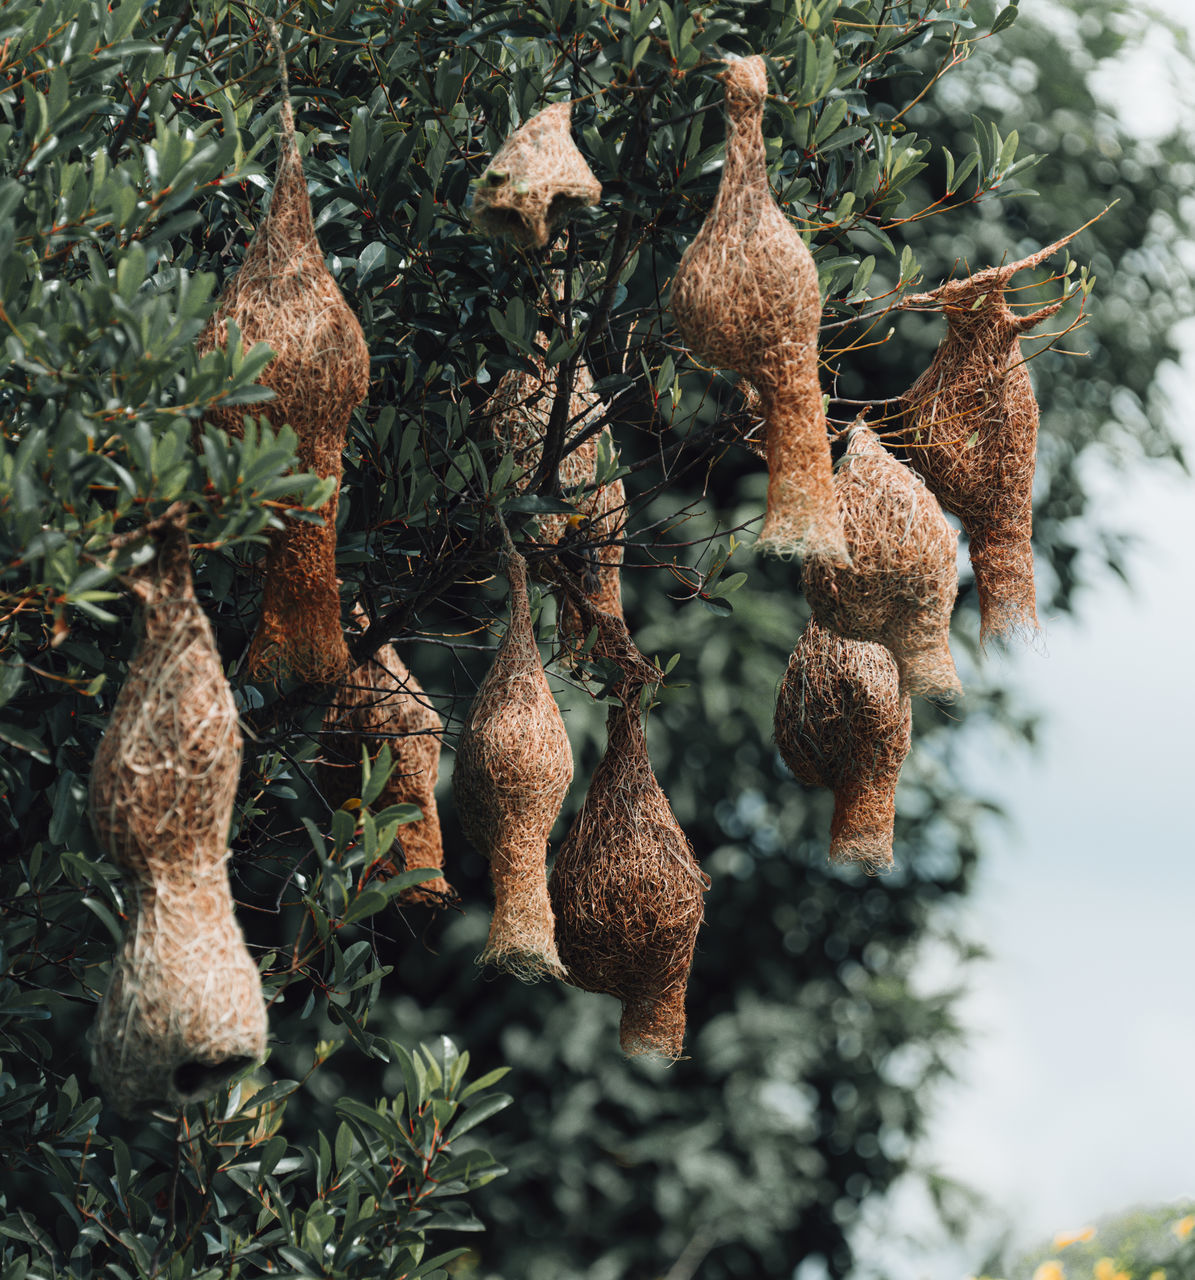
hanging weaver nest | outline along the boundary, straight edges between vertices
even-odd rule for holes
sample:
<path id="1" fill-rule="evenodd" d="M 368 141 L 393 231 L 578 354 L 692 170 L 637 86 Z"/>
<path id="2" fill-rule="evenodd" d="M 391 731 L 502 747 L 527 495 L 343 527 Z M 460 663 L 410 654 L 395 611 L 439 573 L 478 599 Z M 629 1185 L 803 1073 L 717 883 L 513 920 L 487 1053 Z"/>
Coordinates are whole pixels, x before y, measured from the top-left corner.
<path id="1" fill-rule="evenodd" d="M 625 522 L 626 492 L 621 479 L 597 486 L 598 442 L 591 436 L 561 458 L 557 477 L 568 502 L 576 507 L 576 515 L 549 513 L 537 516 L 537 540 L 542 546 L 558 548 L 557 559 L 575 578 L 598 608 L 622 618 L 620 572 L 624 551 L 620 541 Z M 492 430 L 506 452 L 512 453 L 522 476 L 514 483 L 517 491 L 526 492 L 541 463 L 556 394 L 556 372 L 537 359 L 535 373 L 512 370 L 504 374 L 485 410 Z M 568 405 L 567 432 L 573 435 L 592 423 L 604 412 L 586 365 L 579 364 Z M 563 638 L 575 649 L 585 638 L 574 608 L 558 590 L 558 628 Z M 608 428 L 602 432 L 603 453 L 613 456 L 613 442 Z M 544 563 L 533 563 L 532 571 L 540 578 L 552 578 Z"/>
<path id="2" fill-rule="evenodd" d="M 215 313 L 197 342 L 200 352 L 227 345 L 229 320 L 236 323 L 246 347 L 265 341 L 277 354 L 259 380 L 277 397 L 260 408 L 276 429 L 288 423 L 296 433 L 301 468 L 339 483 L 342 473 L 342 452 L 351 411 L 368 393 L 369 353 L 360 326 L 325 264 L 316 235 L 289 102 L 285 62 L 278 46 L 282 88 L 281 137 L 274 189 L 268 210 L 235 277 L 227 284 Z M 330 682 L 347 669 L 350 659 L 341 628 L 336 572 L 337 491 L 319 511 L 323 524 L 293 521 L 272 538 L 265 559 L 262 615 L 248 655 L 254 674 L 291 675 L 302 680 Z M 240 411 L 227 408 L 209 415 L 231 434 L 241 430 Z"/>
<path id="3" fill-rule="evenodd" d="M 703 911 L 703 894 L 709 884 L 651 769 L 642 722 L 638 713 L 638 686 L 628 682 L 625 705 L 612 707 L 607 720 L 607 749 L 594 774 L 586 798 L 555 861 L 548 887 L 557 921 L 557 941 L 570 983 L 583 989 L 614 996 L 622 1002 L 620 1041 L 625 1054 L 653 1053 L 676 1059 L 682 1052 L 685 1027 L 685 991 Z"/>
<path id="4" fill-rule="evenodd" d="M 849 639 L 881 642 L 892 651 L 899 669 L 902 690 L 944 700 L 962 692 L 948 644 L 950 617 L 957 591 L 956 533 L 948 524 L 936 500 L 917 476 L 886 452 L 874 434 L 860 422 L 852 428 L 834 479 L 853 567 L 845 568 L 824 557 L 810 557 L 804 568 L 804 590 L 818 622 Z"/>
<path id="5" fill-rule="evenodd" d="M 939 307 L 947 320 L 947 331 L 928 369 L 901 398 L 906 430 L 902 433 L 914 466 L 945 508 L 958 517 L 968 535 L 981 612 L 981 639 L 1037 630 L 1031 531 L 1033 490 L 1039 410 L 1020 345 L 1020 335 L 1057 313 L 1065 298 L 1024 316 L 1011 311 L 1004 294 L 1015 273 L 1040 264 L 1073 238 L 1069 236 L 1018 262 L 985 270 L 906 300 L 906 305 Z"/>
<path id="6" fill-rule="evenodd" d="M 835 862 L 858 862 L 873 872 L 891 867 L 896 788 L 900 770 L 911 744 L 911 709 L 909 696 L 900 691 L 898 669 L 888 649 L 880 644 L 843 639 L 811 618 L 791 657 L 777 700 L 774 723 L 776 746 L 797 779 L 806 785 L 826 787 L 834 793 L 830 857 Z"/>
<path id="7" fill-rule="evenodd" d="M 390 746 L 394 769 L 372 807 L 379 809 L 402 803 L 418 805 L 424 817 L 398 829 L 404 864 L 397 868 L 386 858 L 377 866 L 377 873 L 387 877 L 400 869 L 443 868 L 443 847 L 435 791 L 439 770 L 443 724 L 418 680 L 407 668 L 392 645 L 385 645 L 345 678 L 325 716 L 323 759 L 319 767 L 320 784 L 332 807 L 340 807 L 358 795 L 363 748 L 373 761 L 384 742 Z M 442 907 L 454 893 L 442 875 L 405 890 L 399 901 Z M 364 615 L 359 610 L 355 622 L 364 630 Z"/>
<path id="8" fill-rule="evenodd" d="M 685 343 L 702 359 L 719 368 L 732 370 L 749 380 L 761 396 L 767 421 L 768 500 L 759 549 L 783 556 L 816 554 L 846 564 L 847 556 L 840 519 L 834 502 L 828 434 L 818 375 L 818 333 L 821 311 L 818 275 L 810 252 L 773 198 L 768 182 L 762 121 L 767 79 L 763 58 L 756 56 L 732 62 L 724 72 L 727 136 L 725 165 L 714 205 L 693 242 L 686 249 L 673 282 L 670 307 Z"/>
<path id="9" fill-rule="evenodd" d="M 548 839 L 573 777 L 572 755 L 565 727 L 545 677 L 532 626 L 523 557 L 509 550 L 505 566 L 510 586 L 510 623 L 489 670 L 472 703 L 458 743 L 453 776 L 453 793 L 465 836 L 489 859 L 496 900 L 487 946 L 479 959 L 527 981 L 563 974 L 554 939 L 554 921 L 547 891 L 545 865 Z"/>
<path id="10" fill-rule="evenodd" d="M 469 214 L 477 229 L 486 235 L 504 237 L 524 248 L 544 248 L 559 228 L 575 210 L 595 204 L 601 197 L 601 187 L 571 137 L 571 101 L 551 105 L 527 121 L 504 142 L 474 188 Z"/>
<path id="11" fill-rule="evenodd" d="M 208 623 L 193 594 L 184 508 L 179 503 L 145 530 L 153 538 L 156 556 L 133 572 L 128 583 L 140 602 L 144 631 L 91 768 L 89 803 L 94 833 L 126 877 L 127 926 L 92 1033 L 94 1072 L 106 1098 L 124 1115 L 157 1106 L 175 1107 L 207 1097 L 240 1070 L 264 1058 L 267 1024 L 259 975 L 236 922 L 227 871 L 228 838 L 242 752 L 236 711 Z"/>

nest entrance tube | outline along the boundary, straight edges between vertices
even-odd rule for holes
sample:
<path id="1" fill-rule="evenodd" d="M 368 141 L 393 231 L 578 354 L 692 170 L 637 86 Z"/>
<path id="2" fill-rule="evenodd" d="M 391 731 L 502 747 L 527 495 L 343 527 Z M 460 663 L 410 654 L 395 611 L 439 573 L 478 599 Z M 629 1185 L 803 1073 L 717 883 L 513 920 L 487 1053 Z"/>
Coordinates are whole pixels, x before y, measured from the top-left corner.
<path id="1" fill-rule="evenodd" d="M 130 586 L 141 602 L 143 634 L 92 765 L 88 804 L 97 838 L 124 872 L 128 922 L 92 1032 L 93 1068 L 104 1095 L 121 1114 L 132 1115 L 154 1106 L 177 1106 L 207 1096 L 248 1063 L 260 1061 L 266 1048 L 266 1015 L 258 973 L 236 921 L 227 871 L 227 845 L 241 757 L 241 741 L 234 702 L 206 619 L 193 594 L 183 509 L 176 506 L 148 527 L 157 555 L 131 575 Z"/>
<path id="2" fill-rule="evenodd" d="M 1025 315 L 1012 311 L 1005 295 L 1014 274 L 1043 262 L 1073 238 L 1069 236 L 1023 259 L 943 284 L 931 292 L 908 298 L 905 305 L 940 307 L 948 327 L 929 367 L 903 396 L 904 434 L 912 464 L 944 507 L 959 518 L 968 535 L 981 612 L 981 640 L 1037 631 L 1032 544 L 1032 499 L 1039 411 L 1019 340 L 1024 333 L 1059 312 L 1062 300 Z"/>
<path id="3" fill-rule="evenodd" d="M 341 627 L 336 570 L 336 519 L 344 440 L 352 411 L 368 394 L 369 354 L 361 328 L 324 262 L 316 233 L 288 95 L 285 62 L 278 48 L 283 101 L 278 163 L 270 206 L 234 278 L 227 284 L 213 317 L 197 341 L 200 352 L 227 345 L 230 320 L 239 328 L 246 349 L 258 342 L 268 343 L 277 354 L 259 380 L 276 395 L 257 409 L 277 429 L 288 423 L 296 433 L 301 468 L 337 482 L 332 496 L 320 510 L 321 526 L 294 520 L 272 537 L 265 559 L 262 616 L 250 647 L 250 669 L 256 674 L 290 675 L 301 680 L 331 682 L 351 664 Z M 242 430 L 241 409 L 213 411 L 210 418 L 232 434 Z"/>
<path id="4" fill-rule="evenodd" d="M 555 233 L 574 211 L 597 203 L 602 189 L 571 137 L 571 102 L 554 103 L 525 122 L 500 147 L 474 188 L 469 214 L 474 224 L 483 234 L 507 238 L 523 248 L 545 248 Z"/>
<path id="5" fill-rule="evenodd" d="M 612 706 L 607 719 L 607 749 L 594 774 L 584 802 L 555 861 L 548 886 L 557 920 L 557 941 L 570 983 L 583 989 L 615 996 L 623 1003 L 619 1041 L 626 1054 L 651 1053 L 674 1059 L 682 1054 L 686 1018 L 684 999 L 708 882 L 651 769 L 638 703 L 639 686 L 629 680 L 622 693 L 623 704 Z"/>
<path id="6" fill-rule="evenodd" d="M 734 61 L 723 73 L 727 133 L 725 165 L 714 205 L 693 242 L 686 248 L 672 285 L 671 310 L 684 341 L 702 360 L 745 377 L 759 392 L 767 422 L 768 499 L 759 550 L 782 556 L 815 554 L 846 564 L 849 559 L 833 492 L 830 449 L 818 373 L 818 335 L 821 307 L 817 270 L 808 249 L 773 197 L 768 182 L 762 120 L 768 81 L 763 58 L 756 56 Z"/>
<path id="7" fill-rule="evenodd" d="M 956 532 L 948 525 L 935 497 L 912 471 L 887 453 L 875 435 L 860 422 L 853 427 L 834 479 L 852 562 L 848 569 L 828 559 L 812 556 L 804 565 L 804 589 L 817 621 L 847 639 L 881 642 L 892 652 L 899 670 L 902 690 L 947 701 L 962 692 L 949 647 L 950 618 L 957 592 Z"/>
<path id="8" fill-rule="evenodd" d="M 546 881 L 547 842 L 573 777 L 573 760 L 567 733 L 545 676 L 534 634 L 528 601 L 525 560 L 511 548 L 506 553 L 506 571 L 510 587 L 510 623 L 491 665 L 471 705 L 458 744 L 453 776 L 453 791 L 464 834 L 490 862 L 495 904 L 487 945 L 477 962 L 496 966 L 525 981 L 563 975 Z"/>
<path id="9" fill-rule="evenodd" d="M 909 695 L 900 691 L 898 668 L 889 650 L 881 644 L 847 640 L 824 628 L 811 618 L 791 657 L 780 688 L 775 711 L 775 739 L 782 756 L 797 779 L 806 785 L 826 787 L 834 793 L 830 854 L 831 861 L 859 863 L 872 872 L 891 867 L 896 785 L 911 743 L 911 709 Z"/>

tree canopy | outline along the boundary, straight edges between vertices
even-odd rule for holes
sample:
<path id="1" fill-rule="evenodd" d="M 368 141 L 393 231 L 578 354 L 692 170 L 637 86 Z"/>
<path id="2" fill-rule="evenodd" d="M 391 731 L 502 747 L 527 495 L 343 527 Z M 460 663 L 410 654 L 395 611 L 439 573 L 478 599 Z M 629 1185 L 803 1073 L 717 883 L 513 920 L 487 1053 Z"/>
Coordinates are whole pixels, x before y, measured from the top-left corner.
<path id="1" fill-rule="evenodd" d="M 1193 159 L 1188 137 L 1136 145 L 1088 83 L 1093 62 L 1117 56 L 1128 0 L 1027 10 L 912 0 L 481 4 L 292 0 L 267 7 L 207 0 L 11 0 L 0 33 L 0 311 L 6 348 L 0 380 L 0 807 L 5 971 L 0 1009 L 0 1227 L 5 1280 L 29 1275 L 440 1274 L 444 1265 L 498 1278 L 780 1275 L 810 1256 L 847 1275 L 858 1206 L 915 1165 L 932 1083 L 950 1068 L 953 993 L 921 991 L 912 972 L 927 937 L 973 956 L 940 909 L 967 892 L 977 863 L 983 798 L 962 794 L 949 769 L 953 735 L 1002 725 L 1031 736 L 1033 719 L 983 674 L 973 589 L 961 593 L 954 639 L 968 690 L 964 713 L 920 705 L 899 797 L 896 873 L 873 881 L 825 865 L 829 798 L 795 785 L 770 741 L 775 689 L 806 615 L 796 565 L 750 557 L 767 475 L 742 438 L 752 419 L 735 382 L 688 359 L 668 313 L 668 285 L 717 188 L 724 142 L 718 72 L 728 57 L 763 52 L 772 87 L 764 122 L 771 188 L 815 255 L 823 297 L 822 381 L 837 428 L 865 401 L 876 418 L 929 361 L 941 323 L 891 309 L 912 288 L 1032 251 L 1112 207 L 1077 243 L 1040 301 L 1096 278 L 1078 360 L 1043 348 L 1031 361 L 1043 414 L 1035 537 L 1048 607 L 1069 610 L 1094 556 L 1118 565 L 1123 531 L 1103 529 L 1084 503 L 1081 457 L 1099 443 L 1132 458 L 1178 454 L 1152 398 L 1175 318 L 1190 312 L 1190 287 L 1175 246 Z M 316 780 L 329 689 L 251 675 L 244 657 L 259 611 L 261 543 L 296 501 L 315 513 L 331 484 L 298 472 L 295 433 L 261 417 L 265 346 L 198 352 L 196 343 L 262 214 L 276 159 L 279 93 L 265 17 L 278 20 L 317 230 L 328 265 L 361 322 L 371 354 L 371 392 L 350 426 L 336 530 L 342 611 L 368 617 L 353 657 L 396 643 L 455 737 L 502 626 L 499 516 L 531 560 L 547 560 L 536 521 L 577 503 L 550 466 L 523 485 L 483 415 L 500 376 L 547 362 L 557 461 L 585 443 L 563 410 L 578 367 L 589 368 L 617 447 L 599 466 L 628 487 L 624 608 L 635 641 L 668 672 L 648 721 L 652 764 L 712 883 L 690 989 L 688 1057 L 669 1069 L 617 1053 L 614 1003 L 561 986 L 522 987 L 472 965 L 485 940 L 488 869 L 444 806 L 448 872 L 464 907 L 437 915 L 394 903 L 410 879 L 367 879 L 410 815 L 370 813 L 390 759 L 365 767 L 355 805 L 332 807 Z M 113 540 L 180 500 L 189 506 L 197 591 L 215 630 L 247 736 L 230 864 L 242 923 L 270 996 L 272 1053 L 261 1073 L 169 1125 L 130 1126 L 102 1108 L 88 1079 L 85 1040 L 125 907 L 120 881 L 88 827 L 86 777 L 134 645 L 133 609 L 118 578 L 138 552 Z M 549 102 L 563 101 L 603 194 L 540 253 L 481 237 L 469 222 L 470 190 L 508 133 Z M 597 760 L 611 661 L 556 662 L 551 593 L 532 588 L 541 640 L 578 763 L 560 835 Z M 477 1221 L 489 1228 L 461 1261 L 441 1257 Z M 231 436 L 211 419 L 229 408 L 250 418 Z M 502 1065 L 517 1106 L 492 1090 Z M 478 1124 L 503 1165 L 474 1147 Z M 579 528 L 570 551 L 597 555 Z"/>

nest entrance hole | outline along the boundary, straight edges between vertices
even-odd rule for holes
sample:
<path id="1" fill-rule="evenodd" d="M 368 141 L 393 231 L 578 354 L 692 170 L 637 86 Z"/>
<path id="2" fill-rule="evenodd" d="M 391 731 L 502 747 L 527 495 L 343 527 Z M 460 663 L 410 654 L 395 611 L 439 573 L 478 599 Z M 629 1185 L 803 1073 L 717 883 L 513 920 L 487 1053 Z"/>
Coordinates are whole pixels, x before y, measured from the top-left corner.
<path id="1" fill-rule="evenodd" d="M 237 1055 L 217 1061 L 186 1060 L 174 1068 L 171 1079 L 177 1094 L 186 1102 L 198 1101 L 210 1096 L 237 1074 L 255 1063 L 255 1058 L 243 1055 Z"/>

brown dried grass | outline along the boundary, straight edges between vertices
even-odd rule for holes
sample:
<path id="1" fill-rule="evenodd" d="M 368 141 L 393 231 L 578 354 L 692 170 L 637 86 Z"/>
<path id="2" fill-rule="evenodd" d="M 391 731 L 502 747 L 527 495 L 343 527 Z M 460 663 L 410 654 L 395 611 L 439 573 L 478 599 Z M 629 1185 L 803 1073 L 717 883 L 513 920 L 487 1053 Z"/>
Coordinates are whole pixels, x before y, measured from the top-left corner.
<path id="1" fill-rule="evenodd" d="M 547 889 L 545 865 L 548 839 L 573 777 L 572 753 L 563 721 L 546 679 L 534 636 L 527 593 L 525 560 L 509 550 L 505 567 L 510 586 L 510 624 L 470 708 L 458 743 L 453 776 L 453 793 L 465 836 L 489 859 L 496 900 L 487 945 L 479 959 L 526 981 L 564 975 L 554 938 L 554 920 Z"/>
<path id="2" fill-rule="evenodd" d="M 505 237 L 524 248 L 544 248 L 563 223 L 577 209 L 595 204 L 601 197 L 601 187 L 571 137 L 571 101 L 548 106 L 517 129 L 496 152 L 475 188 L 469 212 L 474 225 L 485 235 Z"/>
<path id="3" fill-rule="evenodd" d="M 384 858 L 374 873 L 386 878 L 402 870 L 443 869 L 444 853 L 435 790 L 439 774 L 443 722 L 417 678 L 410 672 L 392 645 L 384 645 L 344 680 L 324 718 L 323 757 L 318 768 L 320 784 L 329 803 L 338 808 L 358 794 L 363 749 L 375 760 L 382 743 L 390 746 L 394 769 L 372 807 L 379 810 L 394 804 L 414 804 L 422 810 L 422 819 L 400 826 L 398 838 L 403 857 L 401 867 Z M 440 875 L 402 892 L 398 901 L 440 907 L 455 896 L 448 882 Z M 358 614 L 357 625 L 363 626 L 363 615 Z"/>
<path id="4" fill-rule="evenodd" d="M 267 1022 L 259 976 L 235 919 L 227 872 L 228 838 L 242 753 L 236 710 L 208 622 L 193 594 L 184 509 L 179 504 L 145 530 L 154 540 L 156 556 L 130 574 L 129 585 L 140 601 L 143 633 L 92 766 L 89 794 L 91 820 L 98 839 L 125 874 L 127 926 L 93 1030 L 93 1067 L 102 1091 L 115 1109 L 128 1116 L 155 1106 L 176 1107 L 208 1096 L 236 1072 L 265 1056 Z"/>
<path id="5" fill-rule="evenodd" d="M 1032 546 L 1032 497 L 1039 413 L 1019 337 L 1059 311 L 1062 300 L 1025 315 L 1017 315 L 1006 302 L 1006 290 L 1014 274 L 1039 264 L 1069 241 L 1069 236 L 1019 261 L 981 271 L 906 300 L 905 306 L 938 306 L 947 320 L 947 331 L 929 367 L 903 396 L 904 438 L 914 466 L 945 508 L 958 517 L 968 535 L 981 612 L 981 640 L 1037 631 Z"/>
<path id="6" fill-rule="evenodd" d="M 259 380 L 277 397 L 256 408 L 276 429 L 288 423 L 296 433 L 302 469 L 340 482 L 345 435 L 352 410 L 369 392 L 369 352 L 360 326 L 324 262 L 316 234 L 287 91 L 285 64 L 279 49 L 283 98 L 276 179 L 268 210 L 237 273 L 226 286 L 215 313 L 198 340 L 200 352 L 227 345 L 229 321 L 236 323 L 246 347 L 265 341 L 277 354 Z M 320 510 L 322 525 L 294 520 L 271 538 L 265 559 L 262 616 L 250 646 L 249 663 L 254 674 L 290 675 L 303 680 L 331 682 L 349 668 L 350 658 L 341 627 L 336 571 L 337 491 Z M 242 409 L 214 411 L 212 420 L 233 434 L 242 430 Z"/>
<path id="7" fill-rule="evenodd" d="M 559 512 L 537 516 L 537 541 L 541 546 L 560 548 L 556 563 L 571 572 L 595 606 L 621 618 L 621 566 L 623 559 L 622 533 L 625 525 L 626 493 L 621 479 L 597 486 L 598 438 L 590 437 L 563 457 L 558 468 L 559 483 L 578 513 L 574 518 Z M 512 370 L 504 374 L 485 410 L 491 429 L 506 451 L 512 453 L 522 474 L 515 484 L 516 491 L 525 492 L 540 466 L 556 393 L 556 371 L 537 359 L 535 373 Z M 578 365 L 568 407 L 567 430 L 572 435 L 594 422 L 605 408 L 593 390 L 592 376 L 585 365 Z M 564 593 L 557 590 L 558 630 L 567 648 L 576 649 L 586 638 L 575 608 Z M 540 579 L 554 581 L 556 576 L 543 562 L 534 562 L 531 571 Z M 608 428 L 601 433 L 608 453 L 613 453 L 613 441 Z"/>
<path id="8" fill-rule="evenodd" d="M 883 643 L 894 654 L 903 690 L 945 700 L 962 692 L 948 644 L 950 618 L 957 592 L 956 533 L 947 522 L 935 497 L 914 473 L 887 453 L 875 435 L 860 422 L 851 428 L 834 480 L 852 563 L 848 569 L 824 557 L 810 556 L 804 567 L 804 591 L 819 622 L 845 638 Z"/>
<path id="9" fill-rule="evenodd" d="M 818 336 L 821 308 L 817 270 L 808 249 L 772 196 L 768 181 L 761 119 L 768 82 L 763 58 L 756 56 L 732 62 L 721 76 L 725 84 L 727 132 L 726 159 L 715 203 L 694 241 L 687 247 L 673 282 L 670 305 L 683 340 L 704 362 L 739 373 L 758 390 L 767 419 L 768 501 L 759 549 L 781 556 L 814 554 L 846 563 L 848 557 L 833 492 L 829 442 L 818 373 Z"/>
<path id="10" fill-rule="evenodd" d="M 873 872 L 891 867 L 896 788 L 901 768 L 911 746 L 911 708 L 909 696 L 901 692 L 897 665 L 884 645 L 844 639 L 811 619 L 792 653 L 777 699 L 774 723 L 776 745 L 796 778 L 807 785 L 829 788 L 834 794 L 830 858 L 838 863 L 856 862 Z"/>
<path id="11" fill-rule="evenodd" d="M 685 992 L 708 883 L 652 772 L 634 686 L 624 694 L 630 706 L 612 706 L 607 720 L 607 749 L 593 776 L 587 796 L 554 863 L 549 888 L 557 922 L 557 943 L 571 983 L 583 989 L 611 995 L 622 1001 L 620 1040 L 626 1054 L 652 1053 L 675 1059 L 682 1053 L 685 1025 Z"/>

